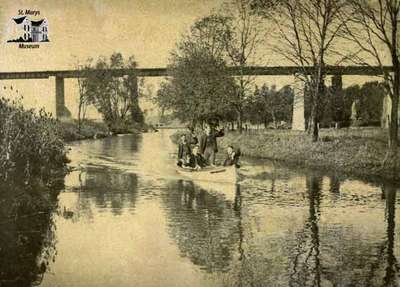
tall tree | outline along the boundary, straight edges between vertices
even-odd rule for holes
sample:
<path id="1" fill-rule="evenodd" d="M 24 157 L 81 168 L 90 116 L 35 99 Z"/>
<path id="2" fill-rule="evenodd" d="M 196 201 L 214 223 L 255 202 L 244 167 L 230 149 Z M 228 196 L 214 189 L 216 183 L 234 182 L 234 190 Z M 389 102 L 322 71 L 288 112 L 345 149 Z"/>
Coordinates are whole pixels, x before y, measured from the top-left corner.
<path id="1" fill-rule="evenodd" d="M 330 63 L 336 63 L 343 59 L 338 59 L 335 52 L 338 40 L 345 31 L 345 23 L 349 20 L 342 17 L 341 11 L 347 8 L 348 4 L 347 0 L 261 0 L 253 0 L 253 9 L 262 13 L 272 21 L 277 32 L 277 37 L 273 48 L 275 52 L 281 55 L 289 62 L 303 69 L 298 76 L 304 81 L 306 86 L 310 93 L 311 113 L 311 123 L 309 126 L 313 141 L 317 141 L 319 136 L 319 123 L 321 115 L 321 101 L 324 91 L 324 83 L 326 75 L 325 71 L 325 66 Z M 306 69 L 310 65 L 311 70 Z"/>
<path id="2" fill-rule="evenodd" d="M 138 112 L 142 115 L 138 105 L 137 83 L 135 73 L 135 69 L 137 65 L 135 60 L 132 56 L 125 62 L 121 53 L 113 53 L 108 61 L 105 57 L 99 58 L 97 62 L 91 66 L 84 83 L 88 100 L 93 104 L 102 115 L 105 121 L 111 130 L 116 131 L 123 129 L 137 117 L 141 118 Z M 128 69 L 132 70 L 132 75 L 121 77 L 114 77 L 112 71 L 116 69 Z M 132 116 L 128 117 L 129 113 Z"/>
<path id="3" fill-rule="evenodd" d="M 78 103 L 78 113 L 77 117 L 78 121 L 78 130 L 80 131 L 86 116 L 86 111 L 90 101 L 87 92 L 88 92 L 87 87 L 88 81 L 85 80 L 85 77 L 81 77 L 79 78 L 78 79 L 78 90 L 79 94 Z M 81 64 L 77 61 L 76 68 L 85 74 L 86 73 L 90 70 L 92 59 L 88 59 L 86 63 L 82 64 Z"/>
<path id="4" fill-rule="evenodd" d="M 162 107 L 171 109 L 179 120 L 192 122 L 194 124 L 216 118 L 223 118 L 229 108 L 228 100 L 234 91 L 234 81 L 228 73 L 226 63 L 223 58 L 224 48 L 222 40 L 220 39 L 221 33 L 225 33 L 225 18 L 213 15 L 208 17 L 201 19 L 192 26 L 189 34 L 184 37 L 172 54 L 168 68 L 169 72 L 169 78 L 166 84 L 163 85 L 157 94 L 157 101 Z"/>
<path id="5" fill-rule="evenodd" d="M 391 100 L 391 104 L 388 144 L 389 148 L 388 159 L 394 159 L 398 148 L 398 115 L 399 103 L 400 81 L 399 40 L 399 36 L 398 26 L 400 10 L 400 0 L 350 0 L 353 9 L 352 14 L 352 21 L 346 24 L 347 32 L 345 38 L 357 44 L 360 49 L 363 53 L 363 57 L 353 57 L 353 61 L 366 65 L 374 64 L 380 66 L 382 71 L 386 90 Z M 384 66 L 387 61 L 394 67 L 392 71 L 385 69 Z"/>
<path id="6" fill-rule="evenodd" d="M 254 82 L 254 77 L 245 75 L 243 70 L 248 66 L 255 63 L 257 55 L 257 49 L 263 40 L 262 29 L 263 26 L 261 17 L 252 11 L 251 0 L 231 0 L 223 5 L 221 12 L 225 17 L 226 31 L 223 38 L 228 64 L 238 69 L 236 92 L 230 101 L 237 113 L 237 120 L 240 133 L 242 129 L 243 114 L 247 99 L 251 92 Z"/>

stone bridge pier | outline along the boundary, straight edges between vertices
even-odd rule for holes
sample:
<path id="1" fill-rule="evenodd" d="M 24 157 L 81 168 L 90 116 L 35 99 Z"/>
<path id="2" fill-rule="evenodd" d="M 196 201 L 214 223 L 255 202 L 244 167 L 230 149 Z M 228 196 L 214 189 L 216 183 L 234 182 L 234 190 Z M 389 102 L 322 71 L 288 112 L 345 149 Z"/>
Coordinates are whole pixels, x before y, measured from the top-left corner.
<path id="1" fill-rule="evenodd" d="M 306 90 L 304 81 L 298 77 L 294 75 L 294 83 L 292 87 L 294 92 L 293 112 L 292 119 L 292 130 L 304 131 L 306 130 L 305 107 L 305 90 Z M 331 91 L 334 93 L 331 95 L 337 99 L 343 99 L 344 94 L 343 93 L 343 82 L 341 73 L 340 74 L 332 75 L 331 82 Z"/>
<path id="2" fill-rule="evenodd" d="M 54 86 L 55 98 L 55 115 L 57 119 L 62 120 L 66 120 L 71 118 L 71 113 L 65 104 L 65 90 L 64 77 L 54 76 L 50 76 L 49 78 L 51 82 L 52 82 Z"/>

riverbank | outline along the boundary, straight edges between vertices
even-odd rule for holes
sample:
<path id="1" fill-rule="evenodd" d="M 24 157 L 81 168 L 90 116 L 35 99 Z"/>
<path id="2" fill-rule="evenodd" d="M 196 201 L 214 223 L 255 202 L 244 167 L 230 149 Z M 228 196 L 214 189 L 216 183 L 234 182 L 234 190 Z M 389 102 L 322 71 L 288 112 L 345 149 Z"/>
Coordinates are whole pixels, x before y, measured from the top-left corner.
<path id="1" fill-rule="evenodd" d="M 67 121 L 59 121 L 59 128 L 62 138 L 65 142 L 69 142 L 79 140 L 91 139 L 102 138 L 107 137 L 110 133 L 108 127 L 104 123 L 87 120 L 83 122 L 80 129 L 78 128 L 78 124 L 76 120 L 71 120 Z"/>
<path id="2" fill-rule="evenodd" d="M 305 132 L 301 132 L 288 130 L 264 130 L 260 132 L 250 132 L 239 134 L 235 132 L 231 132 L 219 140 L 221 149 L 225 148 L 229 145 L 240 147 L 242 154 L 246 156 L 274 160 L 314 169 L 332 171 L 336 173 L 353 175 L 358 177 L 372 179 L 377 178 L 381 178 L 389 180 L 399 180 L 399 167 L 396 161 L 397 166 L 391 165 L 382 165 L 386 155 L 387 141 L 386 131 L 378 128 L 350 128 L 348 129 L 325 129 L 321 130 L 321 140 L 315 143 L 311 142 L 310 138 Z"/>
<path id="3" fill-rule="evenodd" d="M 291 165 L 321 170 L 337 174 L 347 175 L 370 180 L 378 180 L 382 179 L 391 180 L 400 180 L 400 171 L 399 164 L 395 161 L 397 167 L 390 164 L 383 166 L 383 162 L 386 156 L 387 145 L 386 140 L 387 138 L 386 131 L 379 128 L 349 128 L 347 129 L 322 129 L 321 134 L 320 141 L 313 143 L 308 135 L 304 132 L 288 130 L 253 130 L 240 134 L 237 132 L 229 132 L 223 137 L 218 139 L 219 148 L 220 150 L 219 155 L 224 154 L 224 151 L 229 144 L 240 148 L 243 156 L 278 161 Z M 172 137 L 173 142 L 177 142 L 182 131 L 175 133 Z M 397 157 L 400 158 L 400 152 Z"/>
<path id="4" fill-rule="evenodd" d="M 81 128 L 79 130 L 77 120 L 70 120 L 66 121 L 59 121 L 59 128 L 61 135 L 62 139 L 66 142 L 81 140 L 92 139 L 98 139 L 103 138 L 117 134 L 133 134 L 138 133 L 145 132 L 150 128 L 145 124 L 141 125 L 139 124 L 121 128 L 116 131 L 112 132 L 105 123 L 91 120 L 86 120 L 81 124 Z"/>

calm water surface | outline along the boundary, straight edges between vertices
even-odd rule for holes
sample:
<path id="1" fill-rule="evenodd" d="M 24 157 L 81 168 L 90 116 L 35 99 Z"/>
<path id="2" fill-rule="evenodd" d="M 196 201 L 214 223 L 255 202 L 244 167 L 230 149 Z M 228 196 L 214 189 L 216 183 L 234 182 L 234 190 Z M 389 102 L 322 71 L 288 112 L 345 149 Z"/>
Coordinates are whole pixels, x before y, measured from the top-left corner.
<path id="1" fill-rule="evenodd" d="M 52 215 L 51 242 L 52 249 L 50 264 L 38 284 L 43 287 L 64 286 L 100 287 L 105 286 L 216 286 L 400 286 L 399 268 L 400 250 L 400 215 L 395 216 L 400 207 L 400 196 L 395 186 L 374 184 L 274 165 L 270 162 L 257 162 L 244 159 L 240 184 L 229 186 L 195 183 L 183 179 L 176 175 L 174 168 L 174 147 L 169 138 L 172 130 L 159 133 L 116 137 L 100 140 L 77 143 L 71 146 L 71 165 L 77 169 L 65 178 L 65 190 L 58 195 L 58 210 Z M 50 253 L 44 246 L 42 253 Z"/>

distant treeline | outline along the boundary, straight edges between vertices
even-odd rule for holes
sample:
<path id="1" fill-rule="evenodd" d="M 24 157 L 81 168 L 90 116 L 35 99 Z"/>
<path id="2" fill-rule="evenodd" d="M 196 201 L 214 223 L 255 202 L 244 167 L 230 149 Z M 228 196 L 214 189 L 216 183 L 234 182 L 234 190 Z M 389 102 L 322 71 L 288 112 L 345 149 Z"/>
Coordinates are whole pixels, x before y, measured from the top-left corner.
<path id="1" fill-rule="evenodd" d="M 352 85 L 338 92 L 334 91 L 332 87 L 325 87 L 325 94 L 324 101 L 322 106 L 320 127 L 327 127 L 371 126 L 379 126 L 381 121 L 385 91 L 381 83 L 374 81 L 359 85 Z M 291 86 L 287 85 L 278 90 L 275 85 L 269 86 L 265 84 L 260 87 L 256 86 L 254 93 L 246 98 L 243 107 L 243 121 L 245 125 L 255 125 L 262 126 L 266 128 L 290 128 L 292 123 L 294 100 L 294 92 Z M 235 129 L 238 125 L 234 112 L 219 115 L 218 119 L 223 122 L 228 123 Z M 310 117 L 310 106 L 309 95 L 306 91 L 305 96 L 305 106 L 304 113 L 307 124 Z M 168 115 L 169 119 L 174 115 Z"/>

